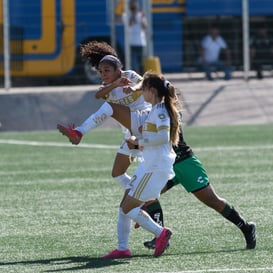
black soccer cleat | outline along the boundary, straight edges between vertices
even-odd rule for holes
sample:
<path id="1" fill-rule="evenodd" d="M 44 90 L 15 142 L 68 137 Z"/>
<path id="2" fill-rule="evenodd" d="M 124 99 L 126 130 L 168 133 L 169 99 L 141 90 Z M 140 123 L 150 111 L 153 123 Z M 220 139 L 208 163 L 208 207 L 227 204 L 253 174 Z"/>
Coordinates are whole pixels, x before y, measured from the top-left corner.
<path id="1" fill-rule="evenodd" d="M 150 241 L 145 241 L 143 244 L 145 245 L 143 246 L 149 249 L 155 249 L 156 239 L 155 237 L 154 239 L 153 239 Z M 170 244 L 169 241 L 166 246 L 166 249 L 169 248 Z"/>
<path id="2" fill-rule="evenodd" d="M 256 246 L 256 227 L 255 223 L 250 222 L 248 225 L 249 227 L 247 232 L 244 232 L 245 239 L 246 241 L 246 249 L 254 249 Z"/>

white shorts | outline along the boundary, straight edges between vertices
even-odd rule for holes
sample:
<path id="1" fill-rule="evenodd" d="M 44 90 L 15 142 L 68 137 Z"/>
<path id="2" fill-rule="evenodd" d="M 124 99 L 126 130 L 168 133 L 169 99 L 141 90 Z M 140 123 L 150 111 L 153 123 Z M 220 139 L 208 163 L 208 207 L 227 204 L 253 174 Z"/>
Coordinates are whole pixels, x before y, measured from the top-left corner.
<path id="1" fill-rule="evenodd" d="M 129 148 L 126 142 L 126 138 L 127 140 L 131 135 L 130 131 L 121 125 L 122 131 L 124 134 L 124 139 L 123 139 L 117 152 L 117 153 L 126 155 L 130 157 L 135 158 L 142 157 L 142 152 L 136 149 L 129 149 Z"/>
<path id="2" fill-rule="evenodd" d="M 155 199 L 160 197 L 160 195 L 161 191 L 167 182 L 169 177 L 169 173 L 158 170 L 157 171 L 149 172 L 145 171 L 145 170 L 142 163 L 139 164 L 139 165 L 127 186 L 127 189 L 131 189 L 130 190 L 128 194 L 132 197 L 144 202 Z"/>
<path id="3" fill-rule="evenodd" d="M 140 138 L 141 137 L 141 133 L 139 131 L 139 127 L 141 127 L 146 119 L 149 113 L 149 111 L 143 110 L 139 111 L 132 111 L 131 114 L 131 127 L 132 135 L 136 137 L 136 138 Z M 129 130 L 121 126 L 124 133 L 124 139 L 121 144 L 119 150 L 118 148 L 118 153 L 130 156 L 139 158 L 142 157 L 142 153 L 138 150 L 130 149 L 129 148 L 125 140 L 130 137 L 131 134 L 130 134 Z"/>

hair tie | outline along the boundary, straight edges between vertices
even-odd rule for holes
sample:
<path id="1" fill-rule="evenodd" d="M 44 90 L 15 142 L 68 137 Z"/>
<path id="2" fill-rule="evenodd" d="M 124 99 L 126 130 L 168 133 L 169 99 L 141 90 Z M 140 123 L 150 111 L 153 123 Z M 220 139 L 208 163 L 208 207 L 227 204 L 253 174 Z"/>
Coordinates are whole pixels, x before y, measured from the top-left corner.
<path id="1" fill-rule="evenodd" d="M 170 84 L 171 83 L 167 80 L 164 81 L 164 86 L 167 90 L 168 88 Z"/>

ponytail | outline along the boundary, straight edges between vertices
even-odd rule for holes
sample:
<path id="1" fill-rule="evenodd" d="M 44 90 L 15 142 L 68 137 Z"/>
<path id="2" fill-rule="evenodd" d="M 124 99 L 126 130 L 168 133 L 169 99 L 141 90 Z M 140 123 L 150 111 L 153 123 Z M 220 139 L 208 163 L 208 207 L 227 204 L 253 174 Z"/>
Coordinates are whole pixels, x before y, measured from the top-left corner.
<path id="1" fill-rule="evenodd" d="M 146 72 L 144 75 L 143 86 L 152 87 L 153 87 L 157 90 L 159 98 L 164 98 L 164 102 L 168 113 L 170 117 L 170 138 L 172 143 L 175 147 L 178 143 L 179 139 L 179 128 L 180 130 L 179 121 L 179 115 L 177 107 L 177 98 L 175 90 L 175 87 L 161 75 L 154 73 L 150 72 Z"/>

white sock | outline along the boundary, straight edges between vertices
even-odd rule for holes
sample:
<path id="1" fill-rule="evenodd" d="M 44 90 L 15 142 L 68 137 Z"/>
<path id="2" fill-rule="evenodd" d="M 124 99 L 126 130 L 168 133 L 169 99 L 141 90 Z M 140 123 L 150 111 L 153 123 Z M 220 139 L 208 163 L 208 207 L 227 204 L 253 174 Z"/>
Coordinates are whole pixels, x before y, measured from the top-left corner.
<path id="1" fill-rule="evenodd" d="M 119 176 L 115 177 L 115 179 L 125 190 L 127 185 L 130 181 L 131 179 L 131 178 L 127 173 L 125 173 Z"/>
<path id="2" fill-rule="evenodd" d="M 120 250 L 124 250 L 128 249 L 129 240 L 129 236 L 131 227 L 131 220 L 122 210 L 122 208 L 119 208 L 119 211 L 117 225 L 118 244 L 118 249 Z"/>
<path id="3" fill-rule="evenodd" d="M 154 221 L 152 219 L 147 212 L 143 210 L 139 207 L 138 207 L 129 211 L 126 215 L 127 215 L 145 229 L 152 233 L 157 237 L 160 235 L 163 229 L 163 227 L 158 224 Z"/>
<path id="4" fill-rule="evenodd" d="M 75 128 L 76 130 L 80 131 L 83 135 L 85 134 L 92 129 L 93 129 L 99 126 L 105 122 L 108 118 L 112 116 L 113 112 L 113 110 L 111 106 L 108 102 L 104 102 L 100 108 L 94 113 L 87 118 L 81 125 Z"/>

